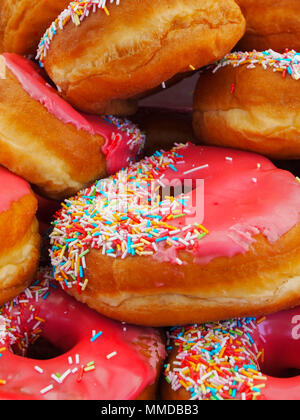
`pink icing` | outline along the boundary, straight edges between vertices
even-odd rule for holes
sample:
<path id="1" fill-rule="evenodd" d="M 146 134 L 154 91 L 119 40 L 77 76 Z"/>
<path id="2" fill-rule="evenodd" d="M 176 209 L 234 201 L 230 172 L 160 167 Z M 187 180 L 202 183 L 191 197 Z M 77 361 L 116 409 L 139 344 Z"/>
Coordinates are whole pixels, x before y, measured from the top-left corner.
<path id="1" fill-rule="evenodd" d="M 105 154 L 107 161 L 107 170 L 109 175 L 127 166 L 129 161 L 133 161 L 139 152 L 140 144 L 135 145 L 135 147 L 130 146 L 131 135 L 122 130 L 122 122 L 120 126 L 99 117 L 86 115 L 79 112 L 63 99 L 52 86 L 45 81 L 41 74 L 41 69 L 33 62 L 21 56 L 10 53 L 3 53 L 6 65 L 18 80 L 26 92 L 34 99 L 39 102 L 53 115 L 58 119 L 65 124 L 71 124 L 79 130 L 87 131 L 92 136 L 97 134 L 105 138 L 105 144 L 102 148 L 102 152 Z M 117 136 L 118 141 L 114 140 Z"/>
<path id="2" fill-rule="evenodd" d="M 0 213 L 7 211 L 10 207 L 13 202 L 17 201 L 23 197 L 31 192 L 29 184 L 21 178 L 15 175 L 6 169 L 0 166 Z"/>
<path id="3" fill-rule="evenodd" d="M 177 172 L 168 168 L 165 172 L 164 183 L 175 179 L 182 183 L 184 179 L 192 179 L 195 189 L 186 195 L 187 199 L 186 209 L 191 209 L 192 203 L 196 203 L 196 194 L 202 194 L 200 187 L 197 189 L 195 184 L 197 179 L 204 179 L 204 216 L 203 220 L 196 215 L 168 221 L 171 225 L 183 227 L 188 224 L 201 223 L 210 233 L 198 242 L 197 246 L 193 249 L 198 263 L 205 264 L 218 257 L 232 257 L 238 254 L 246 253 L 255 241 L 254 235 L 263 234 L 270 243 L 274 243 L 295 226 L 300 220 L 300 184 L 291 173 L 276 168 L 268 159 L 256 154 L 221 148 L 195 146 L 190 144 L 177 152 L 183 157 L 184 163 L 176 165 Z M 175 253 L 161 248 L 154 257 L 162 261 L 174 261 Z M 184 172 L 200 167 L 194 172 L 188 174 Z"/>
<path id="4" fill-rule="evenodd" d="M 289 369 L 300 370 L 300 362 L 299 358 L 300 344 L 300 307 L 294 309 L 277 313 L 266 318 L 251 335 L 259 349 L 264 349 L 264 362 L 261 367 L 263 373 L 268 374 L 265 389 L 262 390 L 263 397 L 268 400 L 300 400 L 300 376 L 293 376 L 289 378 L 284 377 L 286 373 Z"/>
<path id="5" fill-rule="evenodd" d="M 6 384 L 0 387 L 0 399 L 15 399 L 96 400 L 122 400 L 135 399 L 148 386 L 154 383 L 156 376 L 156 363 L 159 357 L 164 358 L 165 354 L 165 349 L 157 331 L 150 328 L 141 328 L 114 322 L 96 313 L 67 295 L 61 289 L 53 290 L 46 299 L 40 298 L 36 302 L 35 297 L 29 301 L 34 306 L 39 317 L 44 320 L 42 336 L 66 352 L 62 355 L 49 360 L 35 360 L 16 355 L 9 350 L 3 351 L 0 360 L 0 378 L 6 380 Z M 92 361 L 97 369 L 83 374 L 82 379 L 78 381 L 79 373 L 70 373 L 63 383 L 59 384 L 50 376 L 58 372 L 62 374 L 68 370 L 85 366 Z M 143 337 L 150 349 L 149 360 L 140 354 L 136 345 Z M 20 328 L 21 332 L 25 331 L 28 327 L 30 312 L 23 309 Z M 93 343 L 91 340 L 93 331 L 103 333 Z M 52 384 L 54 389 L 44 394 L 40 392 Z M 36 365 L 44 371 L 40 374 L 34 369 Z M 79 355 L 79 365 L 76 361 L 76 355 Z M 20 309 L 18 305 L 14 308 L 15 312 Z M 106 358 L 114 352 L 116 356 Z M 72 363 L 68 362 L 71 356 Z"/>

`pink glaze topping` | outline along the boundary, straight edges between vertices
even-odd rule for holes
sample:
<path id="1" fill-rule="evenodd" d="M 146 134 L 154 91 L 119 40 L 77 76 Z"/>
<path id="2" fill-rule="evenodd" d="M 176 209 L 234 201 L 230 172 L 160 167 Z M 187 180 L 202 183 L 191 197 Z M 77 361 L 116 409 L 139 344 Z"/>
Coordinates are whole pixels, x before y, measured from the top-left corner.
<path id="1" fill-rule="evenodd" d="M 195 263 L 206 264 L 218 257 L 230 257 L 247 252 L 255 241 L 255 236 L 263 234 L 272 245 L 300 221 L 300 185 L 291 173 L 278 169 L 267 159 L 260 155 L 228 149 L 189 145 L 181 145 L 168 152 L 158 152 L 153 155 L 107 179 L 99 181 L 89 188 L 80 192 L 73 198 L 66 200 L 64 208 L 57 214 L 51 238 L 51 257 L 57 280 L 63 280 L 61 273 L 76 279 L 77 286 L 85 276 L 83 271 L 78 272 L 70 260 L 80 258 L 83 252 L 87 253 L 91 248 L 98 249 L 109 257 L 122 258 L 129 256 L 149 255 L 159 260 L 179 264 L 183 263 L 179 257 L 179 251 L 187 251 L 193 253 Z M 174 197 L 166 190 L 166 186 L 171 184 L 175 189 Z M 86 267 L 84 258 L 78 266 Z M 189 189 L 184 191 L 182 187 L 183 181 Z"/>
<path id="2" fill-rule="evenodd" d="M 71 124 L 79 130 L 87 131 L 91 135 L 99 135 L 105 139 L 105 144 L 102 148 L 102 151 L 106 157 L 107 161 L 107 171 L 109 175 L 127 166 L 130 162 L 135 161 L 137 156 L 141 153 L 145 142 L 145 137 L 135 125 L 127 120 L 123 120 L 109 116 L 102 118 L 83 114 L 74 109 L 71 105 L 64 100 L 50 84 L 45 81 L 41 74 L 41 69 L 33 62 L 21 56 L 10 53 L 3 54 L 7 67 L 14 75 L 27 93 L 35 100 L 39 102 L 53 115 L 58 119 L 65 124 Z"/>
<path id="3" fill-rule="evenodd" d="M 140 328 L 115 322 L 101 316 L 84 305 L 79 303 L 59 289 L 55 283 L 51 283 L 49 270 L 39 274 L 39 280 L 14 301 L 14 306 L 9 303 L 0 308 L 0 345 L 1 349 L 0 366 L 0 399 L 7 399 L 104 400 L 136 399 L 146 387 L 153 384 L 157 375 L 156 365 L 165 355 L 165 348 L 158 332 L 150 328 Z M 27 352 L 40 335 L 60 349 L 63 354 L 48 360 L 38 360 L 26 358 Z M 149 357 L 147 358 L 138 351 L 147 345 Z"/>
<path id="4" fill-rule="evenodd" d="M 166 364 L 165 378 L 175 392 L 185 388 L 190 398 L 194 400 L 224 399 L 229 400 L 233 399 L 246 400 L 260 399 L 273 400 L 300 400 L 299 356 L 300 346 L 300 307 L 260 318 L 243 318 L 183 327 L 174 328 L 168 332 L 169 341 L 168 345 L 169 351 L 176 345 L 176 364 Z M 197 372 L 194 367 L 197 359 Z"/>
<path id="5" fill-rule="evenodd" d="M 0 213 L 7 211 L 10 207 L 13 202 L 17 201 L 26 195 L 30 194 L 31 190 L 29 185 L 26 181 L 2 167 L 0 167 Z"/>

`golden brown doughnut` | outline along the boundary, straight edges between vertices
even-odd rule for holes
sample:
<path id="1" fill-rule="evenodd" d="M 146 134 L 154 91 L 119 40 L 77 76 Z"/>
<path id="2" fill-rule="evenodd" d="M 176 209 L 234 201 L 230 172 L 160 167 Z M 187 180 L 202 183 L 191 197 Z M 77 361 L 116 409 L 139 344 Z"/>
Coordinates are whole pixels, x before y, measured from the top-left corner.
<path id="1" fill-rule="evenodd" d="M 236 0 L 242 11 L 246 19 L 247 25 L 247 29 L 245 35 L 238 44 L 237 48 L 246 51 L 250 51 L 254 49 L 258 51 L 262 51 L 270 48 L 276 51 L 283 52 L 286 48 L 300 50 L 300 4 L 298 0 Z"/>
<path id="2" fill-rule="evenodd" d="M 0 52 L 11 52 L 23 55 L 28 55 L 35 54 L 39 41 L 43 33 L 60 12 L 68 5 L 69 0 L 36 0 L 33 2 L 30 0 L 1 0 L 0 5 Z"/>
<path id="3" fill-rule="evenodd" d="M 177 325 L 271 312 L 300 304 L 300 185 L 291 173 L 277 169 L 269 160 L 260 155 L 228 149 L 189 145 L 180 145 L 168 152 L 159 152 L 109 179 L 100 181 L 90 188 L 65 201 L 64 206 L 57 214 L 53 226 L 50 255 L 56 278 L 66 291 L 106 316 L 131 323 L 156 326 Z M 184 180 L 186 189 L 181 193 Z"/>
<path id="4" fill-rule="evenodd" d="M 38 224 L 36 219 L 37 201 L 28 183 L 0 166 L 0 245 L 0 305 L 15 297 L 27 287 L 33 279 L 36 271 L 40 253 L 40 237 L 38 233 Z"/>
<path id="5" fill-rule="evenodd" d="M 21 176 L 34 185 L 39 192 L 49 198 L 60 199 L 71 195 L 95 180 L 114 172 L 128 165 L 130 161 L 135 160 L 143 148 L 145 137 L 136 126 L 127 120 L 122 120 L 111 117 L 101 118 L 93 116 L 80 114 L 61 98 L 58 94 L 39 74 L 39 67 L 30 61 L 18 55 L 6 53 L 3 56 L 5 63 L 5 78 L 0 80 L 0 163 L 15 173 Z"/>
<path id="6" fill-rule="evenodd" d="M 109 113 L 125 99 L 137 97 L 168 81 L 178 74 L 190 72 L 216 60 L 230 51 L 245 32 L 245 22 L 240 10 L 233 0 L 173 0 L 171 5 L 169 0 L 122 0 L 118 3 L 99 0 L 86 0 L 71 3 L 46 32 L 39 46 L 37 57 L 44 65 L 49 76 L 61 90 L 64 97 L 77 108 L 87 112 L 100 114 Z"/>
<path id="7" fill-rule="evenodd" d="M 201 74 L 195 91 L 193 124 L 196 137 L 206 144 L 231 147 L 261 153 L 271 158 L 280 160 L 300 158 L 300 121 L 299 117 L 300 109 L 300 55 L 293 51 L 280 54 L 270 50 L 266 52 L 235 53 L 230 54 L 218 63 L 217 67 L 213 67 Z"/>

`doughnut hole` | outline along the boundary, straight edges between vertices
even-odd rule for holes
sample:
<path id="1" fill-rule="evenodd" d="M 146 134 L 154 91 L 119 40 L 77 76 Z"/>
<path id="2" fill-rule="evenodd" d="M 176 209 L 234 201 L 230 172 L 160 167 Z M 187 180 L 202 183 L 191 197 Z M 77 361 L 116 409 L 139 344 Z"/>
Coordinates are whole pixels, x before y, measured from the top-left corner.
<path id="1" fill-rule="evenodd" d="M 29 309 L 22 312 L 22 322 L 20 328 L 20 338 L 16 343 L 10 346 L 10 351 L 17 356 L 39 360 L 49 360 L 63 355 L 73 349 L 78 344 L 79 338 L 76 328 L 73 324 L 70 324 L 70 320 L 66 317 L 55 316 L 55 311 L 52 313 L 41 313 L 37 310 L 34 314 L 34 318 L 31 317 Z"/>
<path id="2" fill-rule="evenodd" d="M 300 360 L 299 356 L 300 348 L 300 337 L 298 333 L 299 326 L 294 325 L 295 318 L 289 317 L 288 311 L 281 313 L 276 313 L 268 317 L 266 322 L 263 322 L 259 327 L 259 350 L 263 349 L 264 353 L 263 361 L 260 363 L 260 367 L 263 374 L 267 375 L 274 378 L 292 378 L 300 375 Z"/>

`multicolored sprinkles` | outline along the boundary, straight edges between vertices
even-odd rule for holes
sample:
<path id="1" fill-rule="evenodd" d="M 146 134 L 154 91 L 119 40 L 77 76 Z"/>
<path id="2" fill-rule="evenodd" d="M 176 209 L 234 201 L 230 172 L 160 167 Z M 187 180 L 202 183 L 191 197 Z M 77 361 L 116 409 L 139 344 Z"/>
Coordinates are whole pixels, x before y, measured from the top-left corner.
<path id="1" fill-rule="evenodd" d="M 183 261 L 178 258 L 178 251 L 196 249 L 199 241 L 209 233 L 202 225 L 197 223 L 180 227 L 170 224 L 171 220 L 184 218 L 190 214 L 188 206 L 189 196 L 182 194 L 174 197 L 170 196 L 161 197 L 161 189 L 165 187 L 164 181 L 165 171 L 171 169 L 175 174 L 179 165 L 185 162 L 179 151 L 187 145 L 178 145 L 168 152 L 160 151 L 106 179 L 98 181 L 90 187 L 78 193 L 75 197 L 65 200 L 53 223 L 54 228 L 50 236 L 51 249 L 50 254 L 53 267 L 53 276 L 59 281 L 63 288 L 71 288 L 76 284 L 79 294 L 87 287 L 88 283 L 86 276 L 86 258 L 92 248 L 111 258 L 119 258 L 123 259 L 130 256 L 152 256 L 160 250 L 172 248 L 176 257 L 174 263 L 181 265 Z"/>
<path id="2" fill-rule="evenodd" d="M 41 40 L 38 47 L 36 58 L 39 62 L 43 68 L 45 58 L 51 42 L 54 37 L 57 33 L 58 29 L 63 29 L 67 23 L 71 21 L 74 25 L 79 26 L 84 19 L 90 15 L 90 13 L 94 13 L 101 9 L 109 17 L 109 11 L 107 7 L 107 3 L 119 5 L 121 0 L 76 0 L 71 2 L 68 6 L 57 18 L 46 31 Z"/>
<path id="3" fill-rule="evenodd" d="M 170 353 L 176 347 L 176 359 L 170 364 L 165 365 L 165 379 L 175 392 L 184 389 L 190 394 L 190 400 L 257 400 L 262 399 L 262 390 L 265 386 L 267 378 L 260 371 L 259 362 L 263 363 L 264 355 L 263 349 L 259 350 L 252 336 L 259 323 L 264 322 L 264 319 L 258 320 L 254 318 L 245 318 L 198 325 L 172 328 L 168 333 L 168 345 L 167 349 Z"/>
<path id="4" fill-rule="evenodd" d="M 0 347 L 3 346 L 1 350 L 9 348 L 15 353 L 25 357 L 30 346 L 41 336 L 43 330 L 44 320 L 38 316 L 40 312 L 36 304 L 31 304 L 42 299 L 47 299 L 51 291 L 51 287 L 57 287 L 54 283 L 49 271 L 41 270 L 35 282 L 21 294 L 10 302 L 0 307 Z M 24 328 L 26 325 L 26 331 Z"/>
<path id="5" fill-rule="evenodd" d="M 275 72 L 280 72 L 284 78 L 288 75 L 292 77 L 295 81 L 300 79 L 300 54 L 293 50 L 287 50 L 282 54 L 276 52 L 271 49 L 261 52 L 254 51 L 250 52 L 233 52 L 227 55 L 213 66 L 213 73 L 224 67 L 229 66 L 236 67 L 245 66 L 249 69 L 255 68 L 258 64 L 265 69 L 271 69 Z"/>

